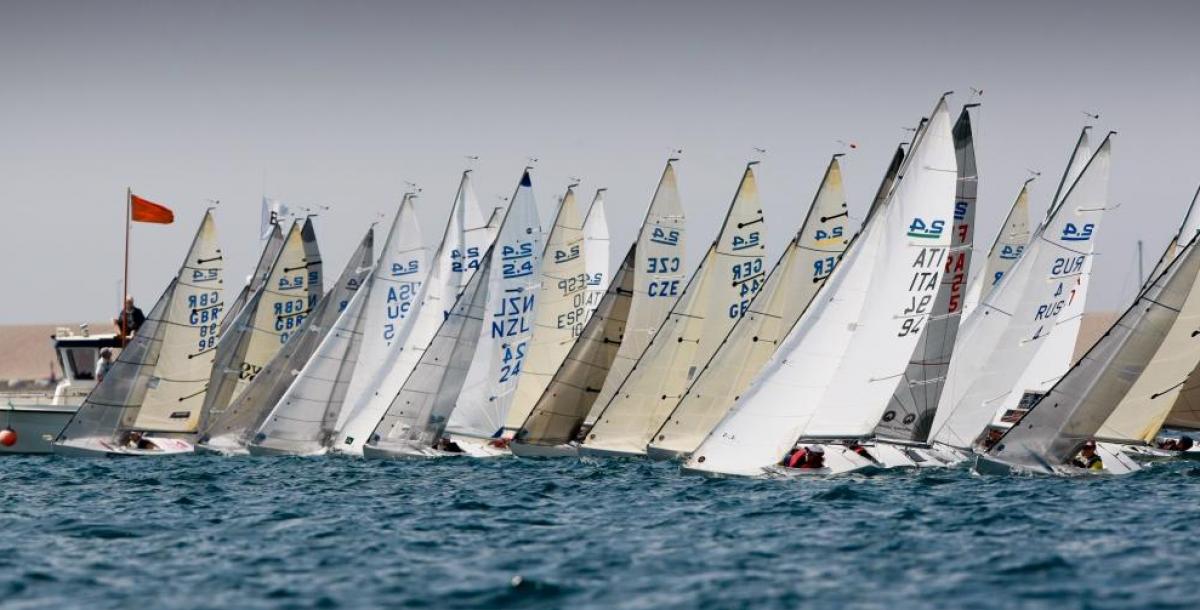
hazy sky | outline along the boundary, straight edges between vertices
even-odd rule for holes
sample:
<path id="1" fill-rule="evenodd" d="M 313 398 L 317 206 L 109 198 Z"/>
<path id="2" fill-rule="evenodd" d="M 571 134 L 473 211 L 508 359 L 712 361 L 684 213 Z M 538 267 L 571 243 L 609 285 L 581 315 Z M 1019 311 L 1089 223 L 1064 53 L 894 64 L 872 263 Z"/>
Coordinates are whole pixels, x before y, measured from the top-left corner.
<path id="1" fill-rule="evenodd" d="M 545 223 L 569 176 L 580 176 L 584 201 L 596 186 L 608 186 L 614 260 L 631 241 L 670 149 L 684 149 L 679 171 L 693 266 L 711 239 L 754 146 L 767 149 L 759 175 L 773 258 L 797 228 L 838 139 L 858 143 L 843 163 L 852 210 L 860 217 L 895 145 L 944 90 L 955 90 L 954 104 L 966 102 L 970 86 L 985 90 L 976 127 L 980 188 L 977 241 L 988 245 L 1030 167 L 1045 172 L 1032 191 L 1037 216 L 1045 209 L 1087 111 L 1101 113 L 1096 136 L 1115 128 L 1112 210 L 1099 230 L 1097 263 L 1088 309 L 1117 308 L 1135 288 L 1134 241 L 1146 239 L 1146 266 L 1150 268 L 1200 182 L 1199 3 L 1181 2 L 635 2 L 549 2 L 153 2 L 0 2 L 0 263 L 6 288 L 0 301 L 0 324 L 111 318 L 121 277 L 124 187 L 174 208 L 177 224 L 134 226 L 133 292 L 147 310 L 179 264 L 208 198 L 221 200 L 218 221 L 231 288 L 237 288 L 256 258 L 259 205 L 264 192 L 294 205 L 329 204 L 316 226 L 329 277 L 338 272 L 366 227 L 381 212 L 393 213 L 407 180 L 424 187 L 419 210 L 428 242 L 440 236 L 466 155 L 479 155 L 476 186 L 485 204 L 510 194 L 529 155 L 539 158 L 533 181 Z"/>

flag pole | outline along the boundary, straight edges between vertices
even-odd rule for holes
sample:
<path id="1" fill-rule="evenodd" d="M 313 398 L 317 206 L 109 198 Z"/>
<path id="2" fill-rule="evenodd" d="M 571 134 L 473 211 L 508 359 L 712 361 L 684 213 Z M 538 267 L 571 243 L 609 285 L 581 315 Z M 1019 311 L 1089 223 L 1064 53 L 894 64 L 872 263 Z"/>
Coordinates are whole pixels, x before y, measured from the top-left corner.
<path id="1" fill-rule="evenodd" d="M 121 340 L 120 344 L 123 349 L 126 345 L 128 330 L 126 327 L 125 299 L 129 293 L 129 261 L 132 201 L 131 188 L 127 186 L 124 264 L 123 285 L 119 310 L 119 322 L 118 326 L 121 336 Z"/>

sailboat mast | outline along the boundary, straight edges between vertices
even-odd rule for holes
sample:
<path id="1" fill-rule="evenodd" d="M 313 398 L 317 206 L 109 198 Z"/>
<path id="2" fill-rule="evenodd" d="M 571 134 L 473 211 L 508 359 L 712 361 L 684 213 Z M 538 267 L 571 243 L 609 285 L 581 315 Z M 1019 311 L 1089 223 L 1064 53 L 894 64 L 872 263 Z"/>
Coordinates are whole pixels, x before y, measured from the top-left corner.
<path id="1" fill-rule="evenodd" d="M 125 300 L 129 293 L 129 261 L 131 226 L 131 211 L 132 207 L 131 194 L 131 187 L 127 187 L 126 208 L 125 238 L 123 280 L 122 285 L 122 293 L 119 297 L 120 301 L 118 309 L 120 317 L 118 327 L 121 332 L 121 337 L 120 344 L 123 349 L 126 345 L 128 334 L 128 330 L 125 326 L 126 322 L 123 318 L 125 317 Z"/>

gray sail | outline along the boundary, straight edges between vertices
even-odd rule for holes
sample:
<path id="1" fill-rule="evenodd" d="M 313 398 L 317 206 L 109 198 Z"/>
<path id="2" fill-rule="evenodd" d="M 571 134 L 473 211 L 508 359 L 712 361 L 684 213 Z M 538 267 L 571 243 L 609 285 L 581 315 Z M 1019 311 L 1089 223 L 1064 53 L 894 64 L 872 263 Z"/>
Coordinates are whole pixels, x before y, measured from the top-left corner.
<path id="1" fill-rule="evenodd" d="M 304 367 L 364 282 L 372 266 L 374 231 L 368 230 L 332 288 L 313 309 L 293 338 L 289 340 L 254 378 L 240 395 L 219 415 L 211 416 L 201 432 L 201 443 L 216 449 L 237 449 L 244 445 L 271 409 L 281 398 L 293 382 L 300 369 Z"/>
<path id="2" fill-rule="evenodd" d="M 260 290 L 266 281 L 272 264 L 277 257 L 283 246 L 284 240 L 282 231 L 278 223 L 272 223 L 269 235 L 253 273 L 242 287 L 234 301 L 225 311 L 225 316 L 220 325 L 220 336 L 224 338 L 231 325 L 231 321 L 239 315 L 250 298 Z"/>
<path id="3" fill-rule="evenodd" d="M 968 105 L 962 111 L 952 131 L 955 144 L 958 178 L 950 249 L 947 255 L 946 265 L 929 320 L 904 373 L 875 431 L 876 436 L 892 440 L 920 443 L 927 441 L 944 384 L 962 315 L 973 244 L 973 232 L 977 195 L 978 177 L 969 109 L 975 105 Z"/>
<path id="4" fill-rule="evenodd" d="M 494 245 L 486 253 L 431 342 L 424 350 L 415 368 L 391 403 L 364 446 L 364 455 L 368 457 L 383 457 L 391 455 L 411 455 L 433 447 L 442 437 L 446 424 L 464 384 L 481 335 L 488 299 L 488 284 L 494 251 Z"/>
<path id="5" fill-rule="evenodd" d="M 638 259 L 636 241 L 631 247 L 593 314 L 528 417 L 517 433 L 515 443 L 555 446 L 575 440 L 602 387 L 620 347 L 635 288 L 635 263 Z"/>
<path id="6" fill-rule="evenodd" d="M 1193 240 L 1175 261 L 1142 292 L 1130 307 L 1064 377 L 997 441 L 987 453 L 989 459 L 1037 472 L 1051 473 L 1074 457 L 1085 442 L 1092 439 L 1143 372 L 1177 318 L 1200 273 L 1200 255 Z"/>

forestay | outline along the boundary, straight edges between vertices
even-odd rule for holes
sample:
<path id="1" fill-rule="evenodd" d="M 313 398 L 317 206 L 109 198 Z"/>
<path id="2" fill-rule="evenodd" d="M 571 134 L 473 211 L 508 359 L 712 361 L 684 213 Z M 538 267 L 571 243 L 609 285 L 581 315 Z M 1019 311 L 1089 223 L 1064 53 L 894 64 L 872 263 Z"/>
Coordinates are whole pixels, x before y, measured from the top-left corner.
<path id="1" fill-rule="evenodd" d="M 339 323 L 353 296 L 358 293 L 373 265 L 373 230 L 368 230 L 332 288 L 320 301 L 295 334 L 254 378 L 243 392 L 218 417 L 210 417 L 207 424 L 201 430 L 200 445 L 217 451 L 238 452 L 243 450 L 257 428 L 288 391 L 294 392 L 293 386 L 305 384 L 302 370 L 319 349 L 335 324 Z"/>
<path id="2" fill-rule="evenodd" d="M 499 436 L 527 355 L 533 326 L 543 247 L 541 229 L 530 177 L 527 170 L 520 180 L 498 234 L 488 280 L 487 310 L 473 363 L 446 427 L 447 433 L 474 438 L 489 438 Z"/>
<path id="3" fill-rule="evenodd" d="M 223 260 L 211 212 L 206 212 L 182 266 L 150 312 L 148 318 L 114 363 L 112 369 L 88 396 L 58 438 L 56 445 L 91 438 L 116 439 L 122 431 L 133 429 L 150 432 L 190 433 L 195 431 L 203 404 L 208 372 L 212 364 L 219 325 L 223 310 Z"/>
<path id="4" fill-rule="evenodd" d="M 539 286 L 536 291 L 534 324 L 527 347 L 527 353 L 518 378 L 513 400 L 506 417 L 504 436 L 510 438 L 526 419 L 583 329 L 590 311 L 587 305 L 587 294 L 590 278 L 587 267 L 583 226 L 581 222 L 572 186 L 567 190 L 562 199 L 542 255 Z"/>
<path id="5" fill-rule="evenodd" d="M 1055 467 L 1065 465 L 1097 432 L 1145 371 L 1152 357 L 1160 348 L 1193 290 L 1200 267 L 1200 254 L 1193 245 L 1188 247 L 1156 280 L 1140 294 L 1133 304 L 1071 370 L 1016 423 L 988 452 L 988 457 L 1004 463 L 1039 472 L 1053 472 Z"/>
<path id="6" fill-rule="evenodd" d="M 944 270 L 928 321 L 917 342 L 917 346 L 874 432 L 877 437 L 904 442 L 923 443 L 927 441 L 952 355 L 963 310 L 963 302 L 973 245 L 974 220 L 976 213 L 978 180 L 969 105 L 962 110 L 952 132 L 958 172 L 950 245 Z"/>
<path id="7" fill-rule="evenodd" d="M 824 284 L 846 248 L 850 237 L 849 220 L 839 160 L 836 154 L 830 161 L 807 215 L 800 228 L 768 276 L 761 291 L 752 301 L 745 315 L 738 320 L 665 421 L 656 432 L 647 448 L 650 456 L 671 457 L 689 454 L 694 450 L 763 366 Z M 893 169 L 897 169 L 903 153 L 898 153 Z"/>
<path id="8" fill-rule="evenodd" d="M 888 203 L 879 210 L 879 222 L 870 222 L 834 272 L 819 298 L 804 314 L 761 373 L 685 464 L 688 470 L 752 476 L 777 463 L 800 437 L 833 433 L 840 438 L 867 435 L 878 420 L 925 323 L 943 266 L 955 191 L 956 173 L 949 115 L 943 99 L 918 137 Z"/>
<path id="9" fill-rule="evenodd" d="M 932 438 L 937 442 L 959 448 L 970 448 L 1014 387 L 1036 352 L 1074 296 L 1072 290 L 1092 253 L 1094 235 L 1107 204 L 1111 141 L 1107 137 L 1047 222 L 1037 232 L 1022 257 L 994 290 L 981 302 L 979 311 L 964 323 L 934 422 Z"/>

